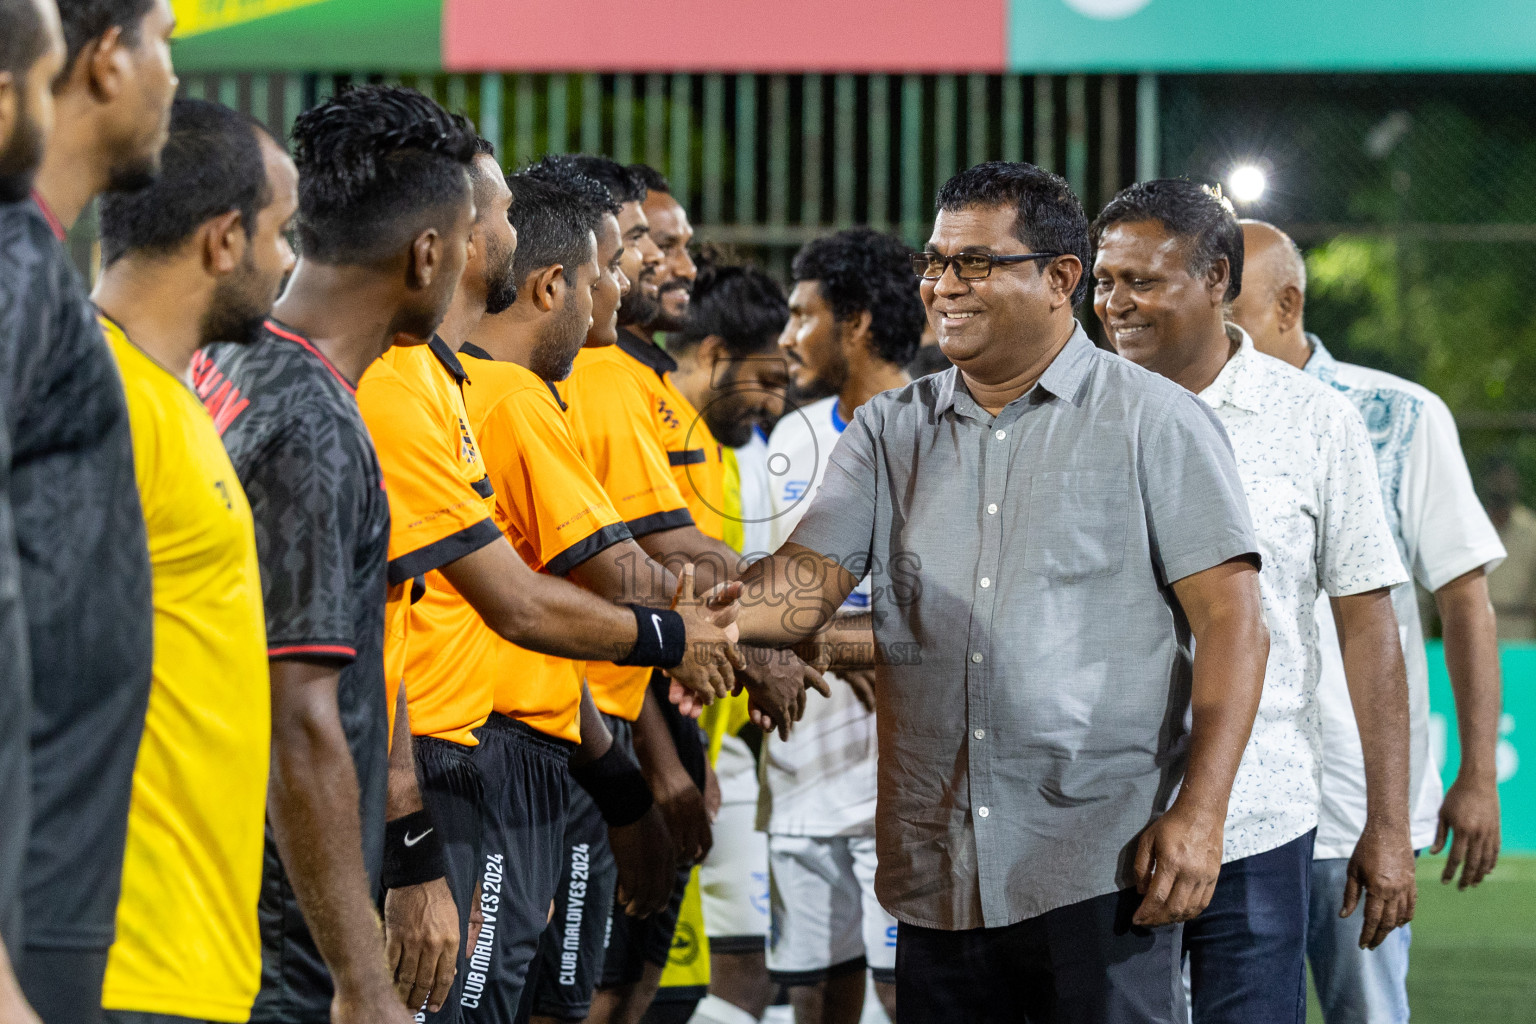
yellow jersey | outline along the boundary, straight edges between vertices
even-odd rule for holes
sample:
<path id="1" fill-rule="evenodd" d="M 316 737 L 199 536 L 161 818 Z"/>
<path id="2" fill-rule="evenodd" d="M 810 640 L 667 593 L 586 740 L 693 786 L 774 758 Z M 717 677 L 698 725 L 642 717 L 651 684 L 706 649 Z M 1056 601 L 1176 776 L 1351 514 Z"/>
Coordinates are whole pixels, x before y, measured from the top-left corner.
<path id="1" fill-rule="evenodd" d="M 261 954 L 257 909 L 263 867 L 265 806 L 270 752 L 270 693 L 261 579 L 251 510 L 211 416 L 191 388 L 133 345 L 119 326 L 103 316 L 101 324 L 121 370 L 130 417 L 137 481 L 146 523 L 153 576 L 153 679 L 144 731 L 135 766 L 121 892 L 103 992 L 104 1008 L 221 1021 L 247 1021 L 260 984 Z"/>
<path id="2" fill-rule="evenodd" d="M 707 522 L 699 524 L 683 489 L 696 474 L 702 480 L 710 468 L 709 449 L 715 449 L 715 463 L 722 466 L 717 445 L 701 443 L 708 429 L 668 378 L 676 363 L 659 348 L 621 328 L 617 345 L 581 350 L 570 377 L 560 390 L 569 408 L 567 417 L 581 454 L 634 538 L 689 525 L 707 526 L 711 518 L 707 504 L 697 503 Z M 594 662 L 587 666 L 587 681 L 596 705 L 602 712 L 632 721 L 638 717 L 652 670 Z M 720 536 L 720 515 L 715 513 L 713 534 Z"/>
<path id="3" fill-rule="evenodd" d="M 466 403 L 497 497 L 496 523 L 530 569 L 561 575 L 614 544 L 631 536 L 578 450 L 558 397 L 545 381 L 518 363 L 491 360 L 484 351 L 467 344 L 462 352 L 465 368 L 473 383 L 466 387 Z M 576 743 L 580 741 L 579 710 L 584 663 L 536 653 L 498 640 L 498 662 L 492 669 L 496 679 L 495 710 L 550 735 Z"/>
<path id="4" fill-rule="evenodd" d="M 385 659 L 387 672 L 403 672 L 412 732 L 474 747 L 474 730 L 484 723 L 492 707 L 492 680 L 466 672 L 463 667 L 483 663 L 499 640 L 438 570 L 500 538 L 494 522 L 495 497 L 464 405 L 463 388 L 467 380 L 456 354 L 436 337 L 430 344 L 392 348 L 370 366 L 358 385 L 357 400 L 379 456 L 391 510 L 388 581 L 392 589 L 386 616 Z M 391 717 L 397 694 L 390 693 Z"/>

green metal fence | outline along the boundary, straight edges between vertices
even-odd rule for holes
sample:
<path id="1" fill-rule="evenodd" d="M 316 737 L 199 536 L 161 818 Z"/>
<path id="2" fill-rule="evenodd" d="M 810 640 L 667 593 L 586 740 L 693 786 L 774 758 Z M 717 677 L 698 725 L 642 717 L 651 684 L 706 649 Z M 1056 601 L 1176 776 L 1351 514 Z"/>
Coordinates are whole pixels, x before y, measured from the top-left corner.
<path id="1" fill-rule="evenodd" d="M 626 74 L 476 75 L 403 76 L 360 72 L 350 75 L 191 75 L 182 90 L 239 107 L 285 133 L 299 112 L 349 81 L 404 82 L 471 116 L 510 168 L 558 152 L 605 152 L 621 162 L 644 161 L 663 171 L 694 216 L 701 239 L 756 252 L 779 270 L 797 245 L 829 229 L 860 223 L 896 230 L 915 243 L 927 236 L 935 188 L 959 168 L 988 159 L 1026 159 L 1064 174 L 1087 203 L 1101 202 L 1128 181 L 1157 172 L 1157 80 L 1151 76 Z"/>

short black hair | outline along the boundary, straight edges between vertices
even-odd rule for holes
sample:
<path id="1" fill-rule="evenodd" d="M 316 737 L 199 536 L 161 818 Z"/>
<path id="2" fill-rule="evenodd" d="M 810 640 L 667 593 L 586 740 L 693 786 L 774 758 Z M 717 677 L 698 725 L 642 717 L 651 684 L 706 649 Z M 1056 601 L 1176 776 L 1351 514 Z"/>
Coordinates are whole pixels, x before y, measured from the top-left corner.
<path id="1" fill-rule="evenodd" d="M 621 204 L 632 202 L 643 202 L 648 192 L 645 182 L 632 170 L 605 156 L 584 154 L 568 157 L 577 171 L 597 181 L 606 187 L 615 201 Z"/>
<path id="2" fill-rule="evenodd" d="M 918 283 L 909 260 L 912 250 L 894 236 L 861 226 L 808 242 L 795 256 L 791 267 L 794 281 L 816 281 L 836 321 L 846 321 L 867 310 L 871 316 L 870 337 L 876 354 L 886 361 L 902 366 L 911 360 L 920 344 L 926 317 Z"/>
<path id="3" fill-rule="evenodd" d="M 656 192 L 672 195 L 673 191 L 668 179 L 658 170 L 648 164 L 640 163 L 633 163 L 627 168 L 644 186 L 648 192 Z"/>
<path id="4" fill-rule="evenodd" d="M 1013 207 L 1016 212 L 1014 235 L 1033 251 L 1076 255 L 1082 263 L 1083 272 L 1072 297 L 1073 305 L 1079 305 L 1087 294 L 1090 262 L 1087 217 L 1080 202 L 1064 178 L 1029 163 L 994 161 L 976 165 L 953 176 L 937 191 L 936 210 L 955 211 L 972 206 Z"/>
<path id="5" fill-rule="evenodd" d="M 514 256 L 513 273 L 520 286 L 533 272 L 555 265 L 562 265 L 566 282 L 573 282 L 576 269 L 594 257 L 591 199 L 526 170 L 507 177 L 507 183 L 514 196 L 509 217 L 518 234 L 518 244 Z"/>
<path id="6" fill-rule="evenodd" d="M 681 329 L 668 337 L 668 348 L 676 353 L 696 348 L 706 337 L 719 336 L 732 358 L 743 358 L 777 350 L 778 337 L 789 317 L 788 304 L 782 287 L 764 271 L 752 265 L 716 264 L 707 255 L 702 260 L 693 286 L 687 315 Z"/>
<path id="7" fill-rule="evenodd" d="M 258 134 L 272 135 L 255 119 L 214 102 L 183 97 L 172 104 L 168 140 L 163 152 L 160 172 L 149 186 L 132 192 L 107 192 L 101 197 L 99 217 L 103 264 L 109 266 L 131 252 L 162 254 L 176 250 L 208 219 L 238 209 L 248 239 L 254 232 L 257 215 L 272 200 Z"/>
<path id="8" fill-rule="evenodd" d="M 519 172 L 531 175 L 573 194 L 589 208 L 588 226 L 595 232 L 600 229 L 602 217 L 606 214 L 617 216 L 621 209 L 621 201 L 615 199 L 609 188 L 596 179 L 584 173 L 571 157 L 562 155 L 549 155 Z"/>
<path id="9" fill-rule="evenodd" d="M 120 28 L 123 45 L 131 47 L 137 45 L 141 23 L 153 7 L 154 0 L 56 0 L 66 45 L 65 74 L 71 69 L 86 45 L 102 36 L 112 28 Z"/>
<path id="10" fill-rule="evenodd" d="M 299 174 L 299 242 L 304 257 L 333 264 L 371 264 L 387 259 L 429 225 L 431 216 L 442 207 L 463 199 L 470 187 L 469 173 L 478 148 L 477 136 L 462 117 L 454 118 L 422 93 L 404 87 L 369 85 L 346 90 L 297 117 L 292 131 Z"/>
<path id="11" fill-rule="evenodd" d="M 476 133 L 475 138 L 475 157 L 470 164 L 470 177 L 473 197 L 476 205 L 477 220 L 484 215 L 485 210 L 489 205 L 491 197 L 489 191 L 492 180 L 488 175 L 481 172 L 478 163 L 478 157 L 483 156 L 495 157 L 496 152 L 494 144 Z M 475 128 L 467 118 L 460 114 L 451 114 L 452 119 L 460 128 L 473 133 Z M 497 178 L 503 177 L 498 169 Z"/>
<path id="12" fill-rule="evenodd" d="M 1217 190 L 1185 179 L 1156 179 L 1134 184 L 1120 191 L 1096 218 L 1091 229 L 1091 241 L 1096 249 L 1106 231 L 1114 224 L 1156 220 L 1172 235 L 1189 241 L 1186 267 L 1192 276 L 1202 277 L 1222 257 L 1229 262 L 1229 284 L 1224 299 L 1229 303 L 1240 295 L 1244 257 L 1244 245 L 1242 229 L 1230 202 Z"/>
<path id="13" fill-rule="evenodd" d="M 0 72 L 10 72 L 18 81 L 18 86 L 25 86 L 20 81 L 41 57 L 46 49 L 48 38 L 43 19 L 39 16 L 37 0 L 0 0 Z M 53 0 L 41 0 L 46 3 Z"/>

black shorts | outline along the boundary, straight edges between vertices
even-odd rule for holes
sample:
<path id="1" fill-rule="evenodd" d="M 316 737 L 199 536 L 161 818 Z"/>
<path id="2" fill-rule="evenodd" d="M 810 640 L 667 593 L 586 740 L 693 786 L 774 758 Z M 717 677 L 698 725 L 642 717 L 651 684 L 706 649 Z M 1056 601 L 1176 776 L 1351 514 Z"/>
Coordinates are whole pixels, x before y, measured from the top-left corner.
<path id="1" fill-rule="evenodd" d="M 103 985 L 108 956 L 107 949 L 95 950 L 48 949 L 32 947 L 11 952 L 16 958 L 15 973 L 23 993 L 44 1024 L 98 1024 L 103 1020 L 101 1004 Z"/>
<path id="2" fill-rule="evenodd" d="M 105 1010 L 104 1015 L 105 1024 L 212 1024 L 201 1018 L 190 1018 L 168 1014 L 133 1011 Z"/>
<path id="3" fill-rule="evenodd" d="M 632 984 L 641 980 L 646 964 L 665 967 L 669 958 L 682 904 L 691 875 L 691 867 L 678 870 L 671 896 L 665 908 L 646 918 L 635 918 L 614 907 L 612 924 L 599 987 L 608 988 Z"/>
<path id="4" fill-rule="evenodd" d="M 574 783 L 569 786 L 570 798 L 560 853 L 561 865 L 552 919 L 542 935 L 524 994 L 519 1019 L 534 1015 L 579 1022 L 588 1016 L 593 990 L 601 979 L 617 877 L 604 819 L 586 791 Z M 633 751 L 631 722 L 603 715 L 615 743 Z"/>
<path id="5" fill-rule="evenodd" d="M 475 946 L 470 951 L 460 1004 L 465 1024 L 509 1024 L 515 1018 L 530 967 L 547 924 L 547 915 L 560 881 L 564 856 L 563 840 L 571 785 L 567 764 L 576 745 L 538 731 L 510 717 L 493 713 L 477 735 L 481 743 L 472 750 L 486 791 L 481 836 L 480 905 L 484 921 Z"/>
<path id="6" fill-rule="evenodd" d="M 632 918 L 616 907 L 600 987 L 608 988 L 636 983 L 641 979 L 647 964 L 665 967 L 668 961 L 681 907 L 691 875 L 691 868 L 681 868 L 678 872 L 671 898 L 663 910 L 647 918 Z M 705 744 L 705 736 L 695 720 L 680 713 L 668 697 L 669 679 L 659 671 L 652 674 L 650 686 L 664 717 L 683 766 L 701 792 L 705 786 L 705 770 L 708 754 Z"/>
<path id="7" fill-rule="evenodd" d="M 472 752 L 474 748 L 432 737 L 416 737 L 413 741 L 415 758 L 420 778 L 422 800 L 442 841 L 445 859 L 446 879 L 460 918 L 460 953 L 451 994 L 436 1014 L 424 1011 L 416 1019 L 432 1024 L 452 1024 L 460 1019 L 460 1003 L 467 972 L 467 935 L 475 884 L 478 879 L 485 786 Z"/>

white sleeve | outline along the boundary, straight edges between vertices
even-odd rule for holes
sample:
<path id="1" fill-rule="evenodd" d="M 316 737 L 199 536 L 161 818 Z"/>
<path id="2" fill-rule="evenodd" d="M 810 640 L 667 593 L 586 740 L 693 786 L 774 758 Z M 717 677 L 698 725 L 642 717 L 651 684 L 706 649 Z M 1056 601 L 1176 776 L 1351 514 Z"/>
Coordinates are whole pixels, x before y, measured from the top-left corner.
<path id="1" fill-rule="evenodd" d="M 1398 503 L 1402 531 L 1414 576 L 1427 590 L 1435 591 L 1457 577 L 1481 567 L 1491 570 L 1503 561 L 1506 553 L 1497 533 L 1475 493 L 1453 418 L 1446 404 L 1435 395 L 1425 397 L 1420 421 L 1409 446 Z"/>
<path id="2" fill-rule="evenodd" d="M 1343 396 L 1331 390 L 1318 401 L 1316 426 L 1321 471 L 1318 489 L 1320 508 L 1317 560 L 1320 588 L 1332 597 L 1342 597 L 1396 585 L 1409 580 L 1385 516 L 1373 447 L 1360 414 Z"/>

